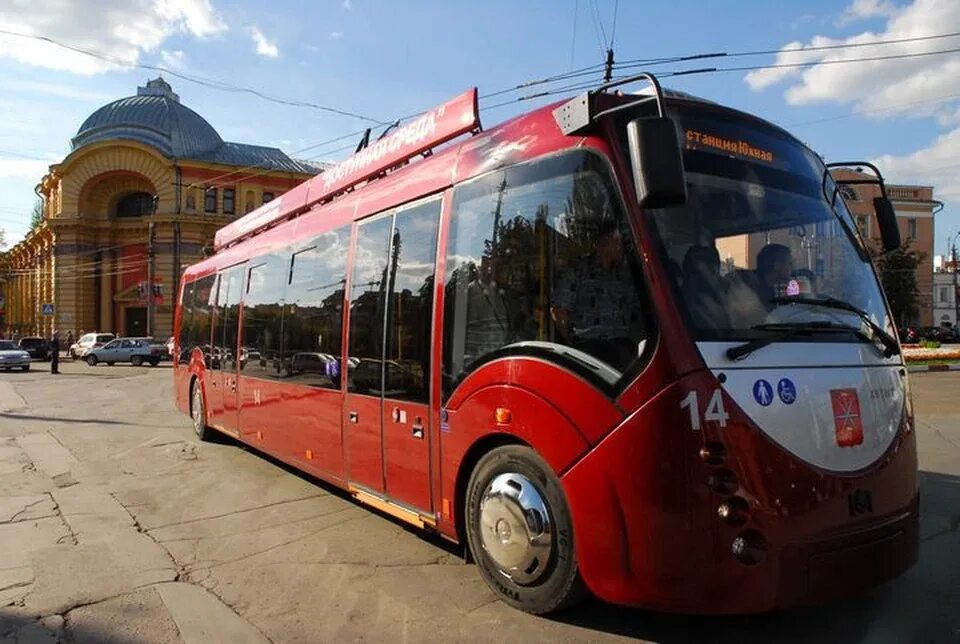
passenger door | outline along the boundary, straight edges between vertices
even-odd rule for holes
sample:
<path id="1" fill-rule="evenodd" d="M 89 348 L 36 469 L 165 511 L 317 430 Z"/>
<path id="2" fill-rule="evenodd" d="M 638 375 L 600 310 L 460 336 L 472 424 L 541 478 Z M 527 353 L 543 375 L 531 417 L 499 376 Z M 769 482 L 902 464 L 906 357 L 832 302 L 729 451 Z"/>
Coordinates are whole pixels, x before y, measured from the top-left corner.
<path id="1" fill-rule="evenodd" d="M 216 309 L 217 314 L 213 337 L 213 357 L 210 378 L 211 390 L 208 394 L 210 411 L 210 424 L 221 428 L 236 435 L 238 428 L 237 345 L 240 303 L 245 265 L 237 265 L 221 273 Z"/>
<path id="2" fill-rule="evenodd" d="M 439 197 L 359 225 L 350 298 L 349 359 L 357 364 L 349 373 L 344 417 L 349 479 L 381 494 L 388 500 L 412 508 L 429 511 L 431 506 L 429 466 L 431 329 L 437 233 L 440 210 Z"/>

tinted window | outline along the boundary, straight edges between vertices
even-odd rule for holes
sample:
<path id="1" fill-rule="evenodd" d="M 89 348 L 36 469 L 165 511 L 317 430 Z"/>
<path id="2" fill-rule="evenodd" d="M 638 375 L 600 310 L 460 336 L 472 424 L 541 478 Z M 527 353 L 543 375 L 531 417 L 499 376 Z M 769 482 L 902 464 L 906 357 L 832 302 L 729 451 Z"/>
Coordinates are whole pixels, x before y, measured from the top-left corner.
<path id="1" fill-rule="evenodd" d="M 305 247 L 293 254 L 283 319 L 284 335 L 284 363 L 289 381 L 313 386 L 339 388 L 341 367 L 342 309 L 351 227 L 347 226 L 338 230 L 325 233 L 314 239 Z"/>
<path id="2" fill-rule="evenodd" d="M 229 269 L 221 274 L 220 285 L 217 303 L 217 310 L 219 318 L 213 355 L 216 367 L 218 362 L 220 368 L 225 371 L 235 371 L 237 367 L 237 359 L 236 355 L 238 346 L 239 312 L 243 278 L 245 267 L 240 266 Z"/>
<path id="3" fill-rule="evenodd" d="M 12 341 L 0 341 L 0 350 L 4 351 L 11 350 L 16 350 L 17 348 Z"/>
<path id="4" fill-rule="evenodd" d="M 359 226 L 350 293 L 350 320 L 349 355 L 355 365 L 350 373 L 348 387 L 351 392 L 379 394 L 382 388 L 383 323 L 390 235 L 392 226 L 392 217 L 384 217 Z"/>
<path id="5" fill-rule="evenodd" d="M 259 377 L 280 377 L 282 359 L 281 348 L 283 300 L 288 273 L 288 258 L 284 255 L 269 255 L 257 259 L 249 270 L 247 291 L 244 299 L 243 332 L 240 354 L 240 367 L 244 375 Z"/>
<path id="6" fill-rule="evenodd" d="M 437 200 L 397 213 L 392 238 L 389 310 L 386 343 L 386 365 L 384 395 L 393 398 L 425 403 L 429 401 L 429 388 L 431 329 L 437 230 L 440 211 L 440 201 Z"/>
<path id="7" fill-rule="evenodd" d="M 559 362 L 612 391 L 641 353 L 646 337 L 637 260 L 631 237 L 605 164 L 594 154 L 578 152 L 516 166 L 456 188 L 447 253 L 444 328 L 444 390 L 446 395 L 473 368 L 494 357 L 514 353 L 536 355 Z"/>
<path id="8" fill-rule="evenodd" d="M 234 189 L 224 189 L 223 194 L 223 210 L 224 214 L 234 214 L 235 210 L 235 193 Z"/>
<path id="9" fill-rule="evenodd" d="M 211 213 L 215 213 L 217 209 L 217 188 L 209 188 L 205 190 L 204 205 L 205 212 Z"/>
<path id="10" fill-rule="evenodd" d="M 214 304 L 216 291 L 215 287 L 216 275 L 211 275 L 186 286 L 183 306 L 184 310 L 181 321 L 181 336 L 179 362 L 183 364 L 188 363 L 193 349 L 198 348 L 204 355 L 208 365 L 209 361 L 211 326 L 211 308 Z M 186 293 L 192 291 L 192 298 L 188 301 Z"/>
<path id="11" fill-rule="evenodd" d="M 196 283 L 192 282 L 184 284 L 179 305 L 180 311 L 180 319 L 177 337 L 177 344 L 180 348 L 181 352 L 180 359 L 177 361 L 182 364 L 186 362 L 189 356 L 182 351 L 188 345 L 189 339 L 189 334 L 192 323 L 192 310 L 194 294 Z"/>

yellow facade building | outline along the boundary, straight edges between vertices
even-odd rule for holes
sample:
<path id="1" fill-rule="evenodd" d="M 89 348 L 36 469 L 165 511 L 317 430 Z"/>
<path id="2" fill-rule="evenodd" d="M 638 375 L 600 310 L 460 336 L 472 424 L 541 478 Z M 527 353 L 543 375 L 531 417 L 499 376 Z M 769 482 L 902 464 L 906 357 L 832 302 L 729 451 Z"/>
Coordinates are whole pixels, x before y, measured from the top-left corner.
<path id="1" fill-rule="evenodd" d="M 172 335 L 174 302 L 182 269 L 202 257 L 218 228 L 316 174 L 319 168 L 290 158 L 279 149 L 224 141 L 207 121 L 184 105 L 168 83 L 158 77 L 137 90 L 137 94 L 107 104 L 86 119 L 71 142 L 71 151 L 61 162 L 50 166 L 36 190 L 43 200 L 43 222 L 6 254 L 3 279 L 3 327 L 8 335 L 48 335 L 57 328 L 62 335 L 94 331 L 162 338 Z"/>

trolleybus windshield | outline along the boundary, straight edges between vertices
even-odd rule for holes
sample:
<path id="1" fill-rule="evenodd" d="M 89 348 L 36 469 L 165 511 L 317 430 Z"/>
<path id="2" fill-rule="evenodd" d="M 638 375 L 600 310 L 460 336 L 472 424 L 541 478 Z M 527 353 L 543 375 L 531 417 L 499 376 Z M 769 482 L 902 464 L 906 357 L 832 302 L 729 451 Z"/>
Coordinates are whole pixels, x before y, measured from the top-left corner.
<path id="1" fill-rule="evenodd" d="M 806 148 L 779 131 L 714 110 L 680 111 L 677 120 L 687 181 L 688 198 L 684 206 L 647 211 L 647 216 L 662 244 L 661 253 L 697 340 L 748 340 L 762 338 L 784 325 L 809 326 L 812 331 L 787 335 L 790 341 L 869 341 L 871 333 L 835 333 L 837 325 L 863 330 L 865 319 L 854 310 L 859 309 L 876 327 L 892 332 L 885 302 L 852 217 L 839 197 L 831 204 L 835 186 L 820 160 Z M 846 309 L 815 304 L 825 299 L 851 304 Z"/>

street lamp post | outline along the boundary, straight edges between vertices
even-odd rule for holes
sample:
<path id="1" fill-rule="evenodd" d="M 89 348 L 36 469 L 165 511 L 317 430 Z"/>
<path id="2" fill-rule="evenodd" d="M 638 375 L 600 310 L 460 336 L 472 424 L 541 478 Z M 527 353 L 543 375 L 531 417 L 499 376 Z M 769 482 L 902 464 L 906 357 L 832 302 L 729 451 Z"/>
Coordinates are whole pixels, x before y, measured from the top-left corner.
<path id="1" fill-rule="evenodd" d="M 958 262 L 956 244 L 957 238 L 960 237 L 960 230 L 948 237 L 948 252 L 951 256 L 951 264 L 954 292 L 953 290 L 954 308 L 954 328 L 957 329 L 960 324 L 960 288 L 958 286 Z"/>

